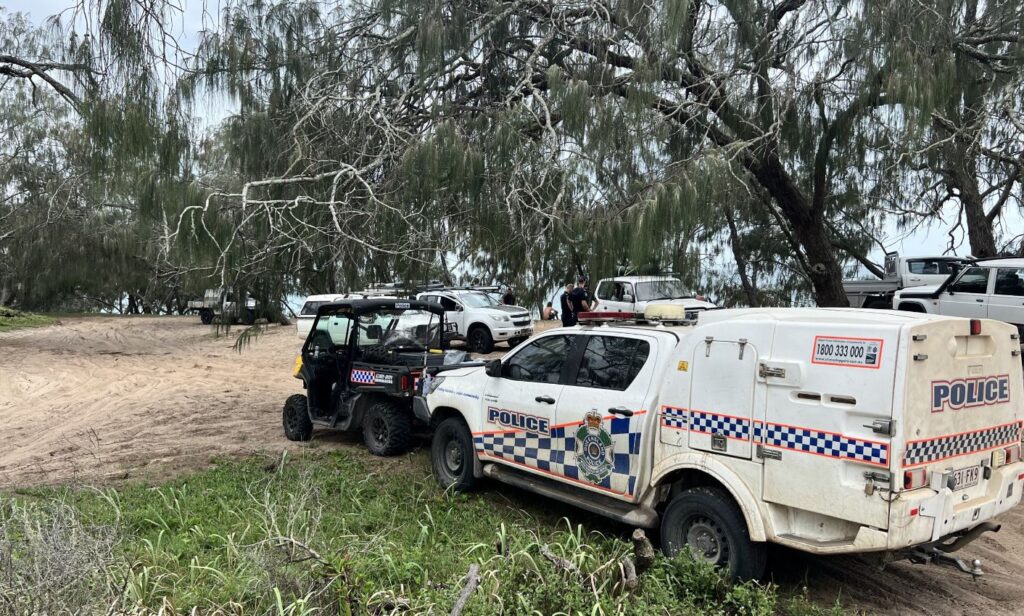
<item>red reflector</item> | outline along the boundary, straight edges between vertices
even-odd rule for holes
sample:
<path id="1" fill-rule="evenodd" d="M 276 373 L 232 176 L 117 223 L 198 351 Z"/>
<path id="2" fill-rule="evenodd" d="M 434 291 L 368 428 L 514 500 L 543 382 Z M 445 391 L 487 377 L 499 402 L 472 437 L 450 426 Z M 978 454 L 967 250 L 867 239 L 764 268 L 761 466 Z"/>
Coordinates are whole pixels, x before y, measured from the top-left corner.
<path id="1" fill-rule="evenodd" d="M 400 386 L 401 390 L 408 390 L 410 386 L 409 376 L 403 374 L 400 381 Z"/>
<path id="2" fill-rule="evenodd" d="M 1022 473 L 1018 475 L 1018 480 L 1024 480 L 1024 473 Z"/>
<path id="3" fill-rule="evenodd" d="M 903 484 L 904 489 L 909 490 L 919 488 L 925 485 L 927 478 L 927 470 L 923 469 L 905 470 Z"/>
<path id="4" fill-rule="evenodd" d="M 981 335 L 981 321 L 978 319 L 970 319 L 970 335 Z"/>
<path id="5" fill-rule="evenodd" d="M 919 513 L 919 508 L 914 508 L 910 510 L 910 516 L 917 516 Z"/>

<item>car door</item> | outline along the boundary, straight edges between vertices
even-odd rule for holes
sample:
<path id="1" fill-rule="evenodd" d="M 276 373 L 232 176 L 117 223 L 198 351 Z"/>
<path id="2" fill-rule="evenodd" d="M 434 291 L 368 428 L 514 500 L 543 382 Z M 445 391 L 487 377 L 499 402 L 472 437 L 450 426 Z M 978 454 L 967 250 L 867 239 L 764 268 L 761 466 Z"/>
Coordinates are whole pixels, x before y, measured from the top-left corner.
<path id="1" fill-rule="evenodd" d="M 988 316 L 989 285 L 989 276 L 992 268 L 974 266 L 966 269 L 947 288 L 938 298 L 940 314 L 970 318 L 984 318 Z"/>
<path id="2" fill-rule="evenodd" d="M 989 299 L 988 310 L 988 318 L 994 319 L 1017 325 L 1024 325 L 1024 268 L 1012 268 L 996 268 L 994 288 L 993 293 Z"/>
<path id="3" fill-rule="evenodd" d="M 446 328 L 448 332 L 456 336 L 463 337 L 466 335 L 465 321 L 465 310 L 461 303 L 447 296 L 439 296 L 436 301 L 441 304 L 445 311 Z"/>
<path id="4" fill-rule="evenodd" d="M 656 363 L 654 342 L 642 335 L 592 333 L 577 336 L 574 357 L 562 395 L 557 406 L 557 425 L 552 432 L 552 442 L 562 450 L 563 466 L 559 469 L 565 480 L 624 500 L 635 501 L 637 479 L 640 471 L 640 448 L 643 424 L 647 410 L 645 406 Z"/>
<path id="5" fill-rule="evenodd" d="M 559 334 L 540 337 L 518 347 L 502 360 L 501 376 L 489 379 L 483 393 L 482 422 L 483 430 L 474 434 L 474 444 L 481 459 L 546 473 L 555 473 L 562 465 L 561 452 L 552 446 L 556 409 L 563 392 L 568 360 L 574 335 Z"/>

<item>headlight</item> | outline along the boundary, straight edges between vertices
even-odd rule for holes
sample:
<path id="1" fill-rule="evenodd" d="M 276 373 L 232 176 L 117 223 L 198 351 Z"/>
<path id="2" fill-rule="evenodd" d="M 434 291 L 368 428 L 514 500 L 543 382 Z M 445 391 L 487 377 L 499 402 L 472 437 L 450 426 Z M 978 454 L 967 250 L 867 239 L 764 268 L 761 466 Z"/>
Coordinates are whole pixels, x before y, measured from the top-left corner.
<path id="1" fill-rule="evenodd" d="M 508 316 L 504 315 L 495 315 L 493 314 L 489 317 L 496 322 L 511 322 L 511 320 Z"/>

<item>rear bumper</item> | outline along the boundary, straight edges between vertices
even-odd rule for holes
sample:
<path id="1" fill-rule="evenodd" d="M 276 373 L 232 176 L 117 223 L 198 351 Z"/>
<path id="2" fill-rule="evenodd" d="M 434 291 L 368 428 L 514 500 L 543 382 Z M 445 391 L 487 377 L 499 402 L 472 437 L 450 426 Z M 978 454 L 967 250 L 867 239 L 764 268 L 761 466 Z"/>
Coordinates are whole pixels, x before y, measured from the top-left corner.
<path id="1" fill-rule="evenodd" d="M 889 534 L 889 549 L 899 549 L 934 541 L 990 520 L 1019 504 L 1024 490 L 1024 463 L 1017 463 L 993 469 L 982 496 L 963 501 L 965 494 L 944 488 L 938 491 L 928 488 L 904 492 L 892 503 Z"/>

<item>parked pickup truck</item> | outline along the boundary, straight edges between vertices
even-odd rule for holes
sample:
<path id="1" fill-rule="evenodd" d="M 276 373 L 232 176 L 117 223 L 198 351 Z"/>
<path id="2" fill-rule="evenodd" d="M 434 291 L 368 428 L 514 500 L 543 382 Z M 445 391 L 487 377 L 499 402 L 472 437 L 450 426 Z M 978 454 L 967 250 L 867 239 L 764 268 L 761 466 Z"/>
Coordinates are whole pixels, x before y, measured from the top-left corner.
<path id="1" fill-rule="evenodd" d="M 970 263 L 969 259 L 950 256 L 900 258 L 899 253 L 893 252 L 886 255 L 884 269 L 885 277 L 880 280 L 845 280 L 843 285 L 851 306 L 867 308 L 888 309 L 893 307 L 893 294 L 900 289 L 925 285 L 939 285 L 966 264 Z"/>
<path id="2" fill-rule="evenodd" d="M 898 310 L 974 318 L 986 318 L 995 319 L 1015 325 L 1019 330 L 1024 330 L 1024 258 L 1002 258 L 976 261 L 939 285 L 918 287 L 899 291 L 894 296 L 894 305 Z"/>
<path id="3" fill-rule="evenodd" d="M 485 478 L 511 484 L 635 526 L 660 527 L 661 547 L 670 556 L 686 548 L 737 578 L 756 578 L 763 572 L 768 542 L 816 554 L 862 553 L 950 565 L 977 576 L 981 563 L 949 555 L 985 532 L 1000 528 L 992 520 L 1018 504 L 1024 491 L 1024 465 L 1020 462 L 1024 385 L 1016 329 L 1002 322 L 883 311 L 772 308 L 712 310 L 700 313 L 697 325 L 639 326 L 614 322 L 548 330 L 486 365 L 445 370 L 423 380 L 423 394 L 414 400 L 414 413 L 436 428 L 431 446 L 433 470 L 440 485 L 460 492 L 477 488 Z M 591 323 L 614 313 L 582 313 L 579 320 Z"/>
<path id="4" fill-rule="evenodd" d="M 222 316 L 232 322 L 237 321 L 247 325 L 254 324 L 256 317 L 257 301 L 251 297 L 247 296 L 242 306 L 236 301 L 233 293 L 222 289 L 207 289 L 204 293 L 204 297 L 200 300 L 192 300 L 188 302 L 187 308 L 198 313 L 203 324 L 207 325 L 212 323 L 215 318 Z"/>

